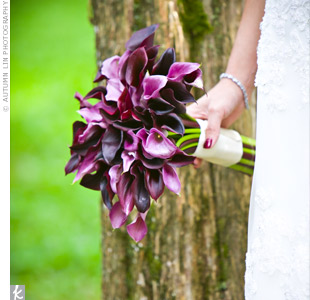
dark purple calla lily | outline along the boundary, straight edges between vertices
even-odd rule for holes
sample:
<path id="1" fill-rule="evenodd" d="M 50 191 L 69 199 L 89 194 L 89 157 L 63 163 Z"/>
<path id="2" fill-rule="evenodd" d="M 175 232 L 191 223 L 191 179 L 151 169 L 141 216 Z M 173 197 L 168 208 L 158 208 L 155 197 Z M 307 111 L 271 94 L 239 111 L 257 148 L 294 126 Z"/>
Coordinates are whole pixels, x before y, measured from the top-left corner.
<path id="1" fill-rule="evenodd" d="M 118 121 L 114 122 L 113 126 L 123 131 L 136 130 L 140 129 L 142 126 L 141 122 L 137 121 L 134 119 L 128 119 L 130 120 Z"/>
<path id="2" fill-rule="evenodd" d="M 108 164 L 111 164 L 113 160 L 115 157 L 116 153 L 119 149 L 122 143 L 123 139 L 123 132 L 119 130 L 118 130 L 112 126 L 109 126 L 105 132 L 102 141 L 102 153 L 103 157 Z"/>
<path id="3" fill-rule="evenodd" d="M 65 167 L 65 173 L 66 175 L 70 173 L 75 171 L 77 169 L 78 165 L 80 162 L 81 156 L 76 153 L 73 153 L 71 156 L 70 160 L 68 162 Z"/>
<path id="4" fill-rule="evenodd" d="M 151 114 L 149 110 L 138 106 L 136 107 L 135 107 L 133 111 L 136 116 L 143 124 L 145 129 L 151 129 L 153 126 L 153 119 Z"/>
<path id="5" fill-rule="evenodd" d="M 132 109 L 133 107 L 133 106 L 129 92 L 127 88 L 125 88 L 121 94 L 118 99 L 118 103 L 117 103 L 119 111 L 120 111 L 121 117 L 123 117 L 123 113 L 127 111 Z"/>
<path id="6" fill-rule="evenodd" d="M 171 81 L 169 80 L 166 85 L 167 90 L 168 89 L 172 89 L 174 94 L 174 98 L 178 101 L 184 103 L 182 104 L 195 102 L 195 100 L 192 94 L 189 92 L 184 83 L 180 82 Z"/>
<path id="7" fill-rule="evenodd" d="M 194 158 L 196 157 L 185 154 L 183 151 L 177 151 L 177 152 L 173 157 L 173 158 L 169 160 L 169 165 L 175 167 L 182 167 L 191 164 L 196 159 Z"/>
<path id="8" fill-rule="evenodd" d="M 167 75 L 169 71 L 170 66 L 175 62 L 175 50 L 172 48 L 168 48 L 162 55 L 159 60 L 155 65 L 152 71 L 152 75 Z"/>
<path id="9" fill-rule="evenodd" d="M 80 185 L 93 190 L 100 190 L 100 188 L 101 180 L 103 179 L 103 175 L 106 170 L 107 170 L 108 166 L 102 162 L 101 162 L 97 171 L 93 174 L 88 174 L 84 175 L 80 183 Z"/>
<path id="10" fill-rule="evenodd" d="M 168 113 L 172 112 L 175 108 L 173 105 L 161 98 L 153 98 L 155 99 L 150 99 L 147 101 L 147 105 L 149 109 L 150 109 L 157 115 L 165 115 Z"/>
<path id="11" fill-rule="evenodd" d="M 105 99 L 105 94 L 106 96 L 107 91 L 106 87 L 102 86 L 99 86 L 94 88 L 84 97 L 84 101 L 88 100 L 87 99 L 93 98 L 104 101 L 103 100 Z M 90 102 L 89 104 L 88 102 L 87 106 L 91 106 Z"/>
<path id="12" fill-rule="evenodd" d="M 177 114 L 182 114 L 186 113 L 186 108 L 184 104 L 180 101 L 177 100 L 174 95 L 174 91 L 170 88 L 165 88 L 161 90 L 160 94 L 163 99 L 174 107 L 173 113 L 174 112 Z"/>
<path id="13" fill-rule="evenodd" d="M 139 159 L 146 168 L 151 169 L 158 169 L 162 168 L 165 163 L 165 160 L 160 158 L 153 157 L 149 154 L 142 148 L 141 150 L 137 152 L 138 157 Z"/>
<path id="14" fill-rule="evenodd" d="M 139 47 L 143 46 L 147 48 L 151 47 L 153 45 L 154 35 L 155 32 L 158 27 L 158 24 L 155 24 L 148 27 L 147 27 L 135 32 L 127 42 L 126 45 L 126 49 L 132 51 L 133 51 Z"/>
<path id="15" fill-rule="evenodd" d="M 148 59 L 148 62 L 146 67 L 147 71 L 151 72 L 153 68 L 153 66 L 155 62 L 156 57 L 158 53 L 159 47 L 161 46 L 157 45 L 159 46 L 154 46 L 150 48 L 146 51 Z"/>
<path id="16" fill-rule="evenodd" d="M 92 81 L 95 83 L 102 81 L 104 78 L 105 80 L 105 75 L 104 77 L 101 73 L 101 69 L 100 71 L 99 69 L 94 80 Z"/>
<path id="17" fill-rule="evenodd" d="M 102 177 L 100 181 L 100 188 L 102 199 L 107 208 L 110 210 L 112 209 L 112 200 L 114 196 L 114 194 L 110 186 L 108 171 L 107 173 L 106 171 L 105 176 Z"/>
<path id="18" fill-rule="evenodd" d="M 71 147 L 70 146 L 71 151 L 81 155 L 84 156 L 88 153 L 90 148 L 96 147 L 99 143 L 101 139 L 104 129 L 99 126 L 100 125 L 94 124 L 89 124 L 84 131 L 82 131 L 83 129 L 77 131 L 76 138 L 73 143 Z"/>
<path id="19" fill-rule="evenodd" d="M 132 210 L 134 206 L 133 187 L 134 176 L 132 175 L 128 172 L 122 174 L 116 184 L 117 193 L 124 212 L 127 216 L 129 215 Z"/>
<path id="20" fill-rule="evenodd" d="M 133 192 L 134 202 L 136 207 L 138 211 L 143 213 L 147 211 L 149 209 L 150 205 L 150 196 L 148 191 L 146 188 L 144 178 L 144 173 L 139 171 L 138 168 L 133 168 L 132 173 L 134 174 L 135 178 L 133 182 Z"/>
<path id="21" fill-rule="evenodd" d="M 148 59 L 147 54 L 145 50 L 145 48 L 141 47 L 137 49 L 129 56 L 126 71 L 125 78 L 127 83 L 132 86 L 137 88 L 139 85 L 141 80 L 144 76 L 144 72 L 147 65 Z"/>
<path id="22" fill-rule="evenodd" d="M 154 200 L 156 200 L 161 196 L 164 191 L 164 184 L 161 172 L 160 171 L 155 169 L 155 170 L 146 169 L 146 186 L 148 190 L 149 193 Z"/>
<path id="23" fill-rule="evenodd" d="M 178 134 L 183 135 L 185 129 L 181 119 L 175 114 L 173 113 L 171 113 L 166 115 L 160 116 L 158 116 L 156 120 L 156 124 L 161 128 Z"/>

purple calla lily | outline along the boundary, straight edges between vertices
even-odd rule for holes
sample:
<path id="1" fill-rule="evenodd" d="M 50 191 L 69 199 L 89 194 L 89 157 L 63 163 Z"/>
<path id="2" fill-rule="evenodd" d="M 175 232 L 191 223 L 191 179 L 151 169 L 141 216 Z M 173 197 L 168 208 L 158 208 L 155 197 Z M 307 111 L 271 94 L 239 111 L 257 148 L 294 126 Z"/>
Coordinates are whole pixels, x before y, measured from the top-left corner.
<path id="1" fill-rule="evenodd" d="M 103 61 L 101 69 L 101 74 L 107 79 L 118 78 L 118 65 L 120 58 L 119 56 L 114 56 L 112 57 L 107 59 Z"/>
<path id="2" fill-rule="evenodd" d="M 121 205 L 120 201 L 119 201 L 115 203 L 109 213 L 109 215 L 112 227 L 115 229 L 116 228 L 120 228 L 127 220 L 127 216 L 123 211 L 122 205 Z"/>
<path id="3" fill-rule="evenodd" d="M 203 89 L 202 80 L 202 73 L 197 63 L 176 62 L 175 49 L 169 48 L 157 59 L 159 47 L 153 45 L 154 35 L 158 25 L 153 25 L 135 32 L 126 44 L 126 51 L 120 56 L 115 55 L 104 60 L 94 80 L 100 84 L 84 96 L 75 92 L 75 97 L 79 102 L 80 107 L 78 112 L 84 121 L 76 121 L 73 125 L 73 140 L 70 149 L 71 157 L 65 167 L 65 174 L 77 172 L 73 182 L 80 180 L 80 184 L 89 189 L 100 190 L 103 203 L 108 210 L 112 228 L 119 228 L 126 223 L 130 214 L 135 208 L 138 212 L 134 221 L 127 226 L 127 233 L 137 242 L 141 241 L 147 233 L 147 227 L 145 219 L 151 203 L 151 199 L 158 200 L 166 187 L 178 195 L 181 189 L 180 181 L 175 168 L 193 163 L 194 157 L 188 155 L 183 151 L 191 151 L 191 147 L 181 151 L 176 145 L 173 136 L 184 136 L 186 128 L 190 128 L 194 124 L 192 120 L 184 118 L 186 111 L 185 104 L 196 101 L 190 91 L 193 86 Z M 113 199 L 116 194 L 119 200 L 113 204 Z M 95 99 L 96 104 L 91 104 L 88 99 Z"/>
<path id="4" fill-rule="evenodd" d="M 124 149 L 128 151 L 134 151 L 138 150 L 139 139 L 136 135 L 132 130 L 128 130 L 127 133 L 126 138 L 124 142 Z"/>
<path id="5" fill-rule="evenodd" d="M 149 135 L 146 140 L 144 150 L 150 155 L 154 157 L 166 159 L 164 158 L 171 158 L 177 150 L 177 148 L 162 132 L 155 128 L 152 128 Z"/>
<path id="6" fill-rule="evenodd" d="M 175 193 L 179 195 L 181 188 L 181 186 L 179 178 L 177 173 L 174 167 L 173 167 L 168 164 L 165 164 L 163 168 L 163 180 L 168 189 Z"/>
<path id="7" fill-rule="evenodd" d="M 147 233 L 147 226 L 145 222 L 146 213 L 138 213 L 135 220 L 130 224 L 127 227 L 127 231 L 130 236 L 137 242 L 140 242 L 144 237 Z"/>
<path id="8" fill-rule="evenodd" d="M 167 75 L 169 71 L 170 66 L 175 62 L 175 50 L 172 48 L 168 48 L 162 55 L 158 61 L 155 65 L 152 71 L 152 75 Z"/>
<path id="9" fill-rule="evenodd" d="M 146 185 L 149 192 L 151 196 L 154 200 L 156 200 L 161 196 L 164 191 L 164 187 L 165 187 L 163 180 L 162 175 L 160 171 L 155 169 L 155 170 L 146 169 Z"/>
<path id="10" fill-rule="evenodd" d="M 121 175 L 117 183 L 116 184 L 117 193 L 121 204 L 123 208 L 124 213 L 128 216 L 133 209 L 134 205 L 134 201 L 133 194 L 134 193 L 133 188 L 133 184 L 134 176 L 133 176 L 128 172 L 126 172 Z"/>
<path id="11" fill-rule="evenodd" d="M 121 175 L 122 171 L 122 169 L 120 165 L 113 165 L 109 170 L 110 184 L 112 190 L 115 194 L 117 193 L 117 189 L 116 185 Z"/>
<path id="12" fill-rule="evenodd" d="M 148 100 L 148 99 L 152 98 L 156 98 L 159 97 L 160 94 L 159 93 L 162 88 L 165 87 L 166 84 L 168 80 L 166 76 L 158 75 L 152 75 L 154 76 L 150 76 L 144 79 L 143 83 L 144 93 L 144 99 Z"/>
<path id="13" fill-rule="evenodd" d="M 200 65 L 197 63 L 180 62 L 176 62 L 171 65 L 168 73 L 167 76 L 170 80 L 175 81 L 182 81 L 184 77 L 185 76 L 192 73 L 197 70 L 199 69 Z"/>
<path id="14" fill-rule="evenodd" d="M 124 87 L 122 83 L 120 82 L 118 78 L 113 78 L 107 81 L 107 91 L 108 91 L 105 97 L 108 100 L 117 101 L 122 94 Z"/>
<path id="15" fill-rule="evenodd" d="M 130 167 L 135 160 L 136 159 L 136 155 L 135 152 L 123 151 L 121 155 L 121 156 L 123 160 L 123 172 L 128 172 L 130 168 Z"/>
<path id="16" fill-rule="evenodd" d="M 158 24 L 155 24 L 148 27 L 147 27 L 135 32 L 132 36 L 127 42 L 126 45 L 126 49 L 133 51 L 137 48 L 143 46 L 147 48 L 151 47 L 152 46 L 155 32 L 158 27 Z"/>
<path id="17" fill-rule="evenodd" d="M 103 157 L 108 164 L 111 164 L 112 162 L 115 157 L 116 153 L 119 149 L 122 143 L 123 137 L 123 132 L 118 130 L 111 126 L 109 127 L 108 127 L 104 134 L 102 141 L 102 153 Z"/>
<path id="18" fill-rule="evenodd" d="M 74 179 L 73 183 L 77 181 L 82 178 L 85 174 L 90 173 L 91 173 L 96 170 L 97 170 L 98 166 L 96 162 L 94 160 L 98 152 L 98 150 L 96 149 L 90 148 L 82 162 L 80 164 L 78 168 L 78 171 Z"/>
<path id="19" fill-rule="evenodd" d="M 147 65 L 148 59 L 147 54 L 145 50 L 145 48 L 141 47 L 137 49 L 129 56 L 127 65 L 125 78 L 127 83 L 132 86 L 137 88 L 139 85 L 141 80 L 144 76 L 144 74 L 143 73 Z"/>

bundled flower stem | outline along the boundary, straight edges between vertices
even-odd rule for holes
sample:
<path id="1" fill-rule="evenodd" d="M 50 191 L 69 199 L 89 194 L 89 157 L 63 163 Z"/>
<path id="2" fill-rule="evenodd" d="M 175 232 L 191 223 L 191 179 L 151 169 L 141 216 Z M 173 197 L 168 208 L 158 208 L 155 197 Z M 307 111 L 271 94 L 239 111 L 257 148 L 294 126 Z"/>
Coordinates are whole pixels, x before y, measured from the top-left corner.
<path id="1" fill-rule="evenodd" d="M 182 136 L 172 132 L 167 133 L 169 137 L 174 139 L 177 147 L 189 155 L 195 154 L 200 138 L 201 134 L 201 130 L 199 125 L 197 121 L 189 116 L 184 114 L 185 115 L 181 115 L 184 126 L 185 126 L 184 135 Z M 255 158 L 256 144 L 255 138 L 254 139 L 240 135 L 242 142 L 242 155 L 240 161 L 234 164 L 228 167 L 248 175 L 253 175 Z M 204 141 L 201 142 L 204 143 Z"/>

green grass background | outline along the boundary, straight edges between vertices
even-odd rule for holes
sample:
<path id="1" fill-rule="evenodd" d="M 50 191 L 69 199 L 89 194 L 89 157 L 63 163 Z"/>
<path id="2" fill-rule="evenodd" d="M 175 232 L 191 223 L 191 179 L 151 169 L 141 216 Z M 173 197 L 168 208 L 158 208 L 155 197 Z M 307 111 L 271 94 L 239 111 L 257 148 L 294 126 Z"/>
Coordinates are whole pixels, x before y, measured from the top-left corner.
<path id="1" fill-rule="evenodd" d="M 22 1 L 12 0 L 11 5 L 11 284 L 26 285 L 26 300 L 69 299 L 100 299 L 101 262 L 100 245 L 100 207 L 99 194 L 72 183 L 74 175 L 64 176 L 64 167 L 69 157 L 68 147 L 71 143 L 71 125 L 78 117 L 78 103 L 73 97 L 76 90 L 84 95 L 93 87 L 92 80 L 96 73 L 95 56 L 95 42 L 94 31 L 88 19 L 88 0 L 47 0 L 43 1 L 35 0 Z"/>

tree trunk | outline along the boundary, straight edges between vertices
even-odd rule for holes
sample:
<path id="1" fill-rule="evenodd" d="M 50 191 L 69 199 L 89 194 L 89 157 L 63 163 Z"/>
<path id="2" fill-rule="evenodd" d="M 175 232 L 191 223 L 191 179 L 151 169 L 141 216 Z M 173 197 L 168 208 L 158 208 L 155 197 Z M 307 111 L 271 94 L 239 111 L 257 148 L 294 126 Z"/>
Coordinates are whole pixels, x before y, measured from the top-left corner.
<path id="1" fill-rule="evenodd" d="M 251 178 L 235 171 L 205 162 L 198 171 L 191 166 L 183 167 L 179 172 L 182 185 L 182 190 L 180 198 L 166 189 L 164 194 L 157 202 L 152 204 L 147 217 L 148 235 L 137 245 L 128 235 L 125 227 L 112 232 L 107 209 L 102 206 L 102 256 L 103 262 L 102 299 L 107 300 L 168 300 L 231 299 L 238 300 L 243 299 L 243 293 L 248 212 Z M 98 67 L 104 58 L 123 53 L 125 43 L 133 31 L 155 23 L 160 24 L 155 36 L 155 44 L 161 44 L 161 53 L 168 47 L 175 47 L 178 61 L 190 61 L 202 63 L 206 88 L 210 88 L 217 82 L 219 74 L 225 70 L 229 55 L 241 16 L 242 8 L 242 0 L 196 0 L 192 1 L 180 0 L 92 0 L 93 15 L 91 19 L 95 27 Z M 252 97 L 252 109 L 248 111 L 234 124 L 234 128 L 246 136 L 254 136 L 255 128 L 255 97 Z"/>

